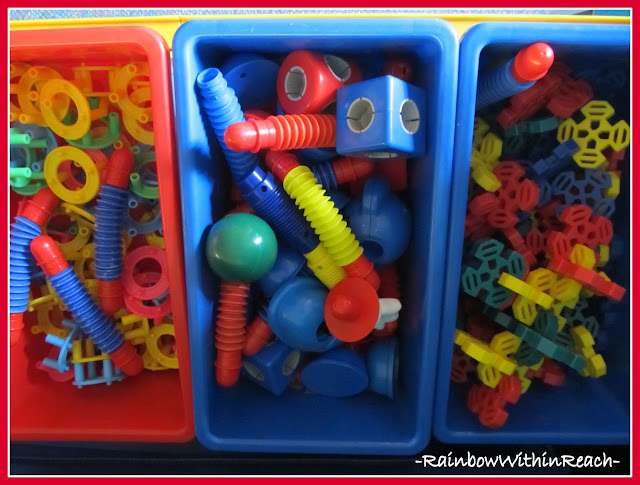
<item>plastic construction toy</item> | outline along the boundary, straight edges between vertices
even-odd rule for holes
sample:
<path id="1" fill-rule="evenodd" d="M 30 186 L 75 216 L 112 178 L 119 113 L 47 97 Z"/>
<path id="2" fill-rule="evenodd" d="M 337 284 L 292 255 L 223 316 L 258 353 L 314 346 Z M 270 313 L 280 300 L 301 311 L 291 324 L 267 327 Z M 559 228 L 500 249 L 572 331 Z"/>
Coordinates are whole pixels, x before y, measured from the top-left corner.
<path id="1" fill-rule="evenodd" d="M 483 128 L 490 129 L 480 118 L 476 118 L 474 126 L 474 137 L 470 162 L 471 172 L 471 176 L 477 184 L 489 192 L 494 192 L 500 188 L 501 182 L 493 172 L 502 153 L 503 142 L 495 134 L 486 132 Z"/>
<path id="2" fill-rule="evenodd" d="M 97 354 L 92 340 L 81 337 L 81 338 L 72 342 L 72 357 L 71 361 L 74 369 L 74 377 L 73 384 L 80 389 L 84 386 L 102 384 L 110 385 L 114 382 L 121 381 L 126 377 L 119 368 L 115 368 L 112 361 L 107 354 Z"/>
<path id="3" fill-rule="evenodd" d="M 264 120 L 253 119 L 246 121 L 233 123 L 227 128 L 224 134 L 224 143 L 230 149 L 237 152 L 248 151 L 255 153 L 262 149 L 281 150 L 288 150 L 319 147 L 334 147 L 336 143 L 336 119 L 330 115 L 312 114 L 304 115 L 282 115 L 270 116 Z"/>
<path id="4" fill-rule="evenodd" d="M 329 190 L 337 189 L 341 185 L 366 179 L 374 170 L 375 166 L 374 162 L 369 159 L 364 158 L 346 157 L 340 157 L 329 162 L 322 162 L 314 164 L 311 168 L 312 173 L 319 183 L 324 189 Z"/>
<path id="5" fill-rule="evenodd" d="M 479 77 L 477 89 L 476 109 L 478 110 L 525 90 L 534 85 L 536 81 L 544 77 L 554 61 L 554 53 L 552 48 L 547 44 L 539 42 L 522 49 L 517 55 L 505 64 L 490 72 Z"/>
<path id="6" fill-rule="evenodd" d="M 11 227 L 9 249 L 10 271 L 9 306 L 10 320 L 10 345 L 15 345 L 20 339 L 24 325 L 23 320 L 23 314 L 27 310 L 29 289 L 31 277 L 30 270 L 32 258 L 29 246 L 32 240 L 40 235 L 42 227 L 49 218 L 59 203 L 58 197 L 48 188 L 43 188 L 25 203 L 23 210 L 16 217 Z"/>
<path id="7" fill-rule="evenodd" d="M 584 171 L 583 178 L 578 179 L 575 172 L 571 170 L 559 173 L 553 180 L 552 185 L 552 195 L 561 198 L 563 202 L 556 206 L 556 214 L 559 215 L 565 207 L 572 205 L 585 205 L 591 207 L 594 214 L 610 219 L 615 211 L 615 206 L 614 199 L 608 197 L 609 191 L 613 184 L 611 173 L 603 170 L 593 170 L 589 169 Z"/>
<path id="8" fill-rule="evenodd" d="M 200 102 L 206 114 L 209 124 L 215 135 L 226 159 L 233 177 L 237 182 L 246 178 L 258 166 L 258 160 L 255 155 L 245 152 L 235 152 L 226 145 L 224 138 L 225 130 L 234 123 L 245 121 L 241 107 L 233 89 L 229 87 L 221 72 L 215 68 L 210 68 L 202 71 L 197 77 L 197 83 L 200 94 Z"/>
<path id="9" fill-rule="evenodd" d="M 365 278 L 375 289 L 379 288 L 379 278 L 372 264 L 363 253 L 363 249 L 344 221 L 342 216 L 336 208 L 330 198 L 325 195 L 323 187 L 317 183 L 311 171 L 308 167 L 299 164 L 296 157 L 292 153 L 271 151 L 267 153 L 266 162 L 275 175 L 282 181 L 285 190 L 295 202 L 298 207 L 303 210 L 304 215 L 337 265 L 343 268 L 349 277 Z"/>
<path id="10" fill-rule="evenodd" d="M 301 361 L 303 354 L 298 350 L 292 349 L 283 343 L 278 341 L 273 341 L 267 345 L 254 355 L 243 359 L 243 374 L 251 380 L 275 395 L 278 396 L 282 394 L 290 384 Z"/>
<path id="11" fill-rule="evenodd" d="M 579 147 L 574 140 L 569 140 L 557 146 L 547 158 L 541 159 L 533 163 L 529 171 L 534 179 L 546 179 L 554 177 L 564 170 L 570 167 L 573 155 L 578 152 Z"/>
<path id="12" fill-rule="evenodd" d="M 508 418 L 508 414 L 504 408 L 507 403 L 516 404 L 522 392 L 520 380 L 517 375 L 505 376 L 501 378 L 499 383 L 495 389 L 482 384 L 476 384 L 470 388 L 467 397 L 467 405 L 470 411 L 478 416 L 480 423 L 484 426 L 495 429 L 503 426 Z"/>
<path id="13" fill-rule="evenodd" d="M 127 204 L 129 176 L 134 163 L 134 157 L 130 150 L 124 149 L 115 150 L 111 155 L 96 206 L 95 253 L 95 274 L 99 281 L 99 290 L 101 308 L 109 317 L 124 306 L 122 283 L 120 279 L 123 267 L 122 256 L 122 240 L 121 236 L 122 214 Z"/>
<path id="14" fill-rule="evenodd" d="M 572 139 L 579 145 L 580 149 L 573 157 L 577 165 L 583 168 L 597 169 L 608 163 L 603 151 L 609 148 L 618 151 L 627 147 L 630 142 L 630 128 L 627 122 L 622 120 L 611 126 L 608 120 L 616 113 L 607 101 L 590 101 L 580 110 L 585 119 L 578 124 L 572 119 L 567 119 L 559 126 L 557 138 L 560 143 Z"/>
<path id="15" fill-rule="evenodd" d="M 503 244 L 498 241 L 491 239 L 476 243 L 471 253 L 477 262 L 475 266 L 469 265 L 464 265 L 461 280 L 462 290 L 470 296 L 479 297 L 481 301 L 494 308 L 500 308 L 508 304 L 512 298 L 512 291 L 498 283 L 501 274 L 505 272 L 517 278 L 524 278 L 528 272 L 528 268 L 521 254 L 505 249 Z"/>
<path id="16" fill-rule="evenodd" d="M 324 352 L 340 345 L 340 341 L 324 329 L 325 318 L 324 313 L 325 301 L 328 295 L 327 289 L 315 279 L 306 277 L 295 277 L 280 287 L 272 298 L 268 307 L 267 320 L 273 332 L 279 340 L 291 348 L 305 352 Z"/>
<path id="17" fill-rule="evenodd" d="M 60 324 L 69 330 L 68 334 L 64 337 L 59 337 L 48 333 L 45 338 L 46 342 L 54 346 L 59 348 L 58 354 L 55 360 L 49 357 L 43 359 L 42 364 L 44 366 L 55 370 L 60 373 L 64 373 L 70 370 L 70 354 L 72 351 L 72 343 L 78 335 L 79 329 L 78 325 L 74 322 L 65 318 Z"/>
<path id="18" fill-rule="evenodd" d="M 583 205 L 571 205 L 562 210 L 558 218 L 561 223 L 565 226 L 564 231 L 550 231 L 547 237 L 547 251 L 553 257 L 568 258 L 571 251 L 576 244 L 580 244 L 594 250 L 600 245 L 609 246 L 613 237 L 613 227 L 610 220 L 602 216 L 593 216 L 591 208 Z"/>
<path id="19" fill-rule="evenodd" d="M 426 120 L 424 120 L 426 97 L 424 90 L 393 76 L 387 75 L 340 88 L 337 95 L 336 116 L 337 122 L 336 151 L 343 155 L 355 155 L 383 159 L 398 157 L 412 157 L 424 155 L 426 148 Z"/>
<path id="20" fill-rule="evenodd" d="M 247 325 L 244 346 L 242 350 L 243 355 L 248 357 L 256 354 L 270 342 L 273 340 L 274 336 L 270 326 L 268 323 L 267 313 L 268 305 L 264 303 L 260 308 L 252 321 Z"/>
<path id="21" fill-rule="evenodd" d="M 390 187 L 384 177 L 377 175 L 369 178 L 360 197 L 351 201 L 344 211 L 354 235 L 363 247 L 365 257 L 376 265 L 381 265 L 391 263 L 404 253 L 408 246 L 411 233 L 411 216 L 405 204 L 391 192 Z"/>
<path id="22" fill-rule="evenodd" d="M 266 222 L 257 216 L 250 214 L 237 213 L 225 216 L 211 227 L 207 236 L 206 247 L 206 256 L 211 269 L 221 278 L 225 280 L 248 283 L 259 279 L 271 269 L 276 259 L 277 253 L 277 241 L 274 232 Z"/>
<path id="23" fill-rule="evenodd" d="M 305 263 L 305 259 L 300 252 L 282 245 L 277 247 L 277 255 L 274 264 L 268 272 L 257 281 L 258 286 L 263 295 L 267 298 L 271 298 L 281 286 L 304 271 Z"/>
<path id="24" fill-rule="evenodd" d="M 110 354 L 111 358 L 116 366 L 122 369 L 124 373 L 130 376 L 139 374 L 143 368 L 142 360 L 132 345 L 123 340 L 122 336 L 92 300 L 65 259 L 63 253 L 57 246 L 54 240 L 47 236 L 39 236 L 31 241 L 30 246 L 38 264 L 42 269 L 55 290 L 67 306 L 82 329 L 96 344 L 102 352 Z"/>
<path id="25" fill-rule="evenodd" d="M 378 290 L 378 295 L 381 299 L 386 298 L 396 299 L 401 302 L 402 295 L 400 287 L 400 280 L 397 268 L 395 264 L 390 264 L 383 267 L 379 273 L 381 280 L 380 288 Z M 379 329 L 374 327 L 372 334 L 374 337 L 383 338 L 394 334 L 398 327 L 398 319 L 386 322 L 383 328 Z"/>
<path id="26" fill-rule="evenodd" d="M 546 337 L 524 325 L 505 313 L 486 306 L 483 312 L 505 328 L 543 354 L 551 358 L 563 363 L 580 372 L 585 366 L 588 361 L 582 356 L 574 353 L 558 345 Z"/>
<path id="27" fill-rule="evenodd" d="M 462 351 L 478 362 L 486 367 L 491 367 L 502 374 L 511 375 L 515 371 L 517 364 L 514 360 L 510 359 L 499 346 L 500 338 L 494 337 L 489 345 L 473 337 L 462 330 L 456 329 L 455 334 L 454 343 L 460 347 Z"/>
<path id="28" fill-rule="evenodd" d="M 369 381 L 366 364 L 364 358 L 355 352 L 342 348 L 338 348 L 327 352 L 310 363 L 303 369 L 301 378 L 304 386 L 313 393 L 333 397 L 349 397 L 359 394 L 368 388 Z"/>
<path id="29" fill-rule="evenodd" d="M 332 55 L 323 54 L 302 50 L 296 50 L 289 54 L 281 63 L 276 82 L 278 99 L 280 105 L 285 113 L 291 115 L 320 113 L 332 103 L 336 101 L 336 94 L 339 88 L 362 81 L 362 75 L 360 69 L 353 61 Z M 263 78 L 259 80 L 261 84 L 265 82 Z"/>
<path id="30" fill-rule="evenodd" d="M 230 87 L 234 90 L 240 104 L 245 110 L 269 107 L 276 100 L 276 83 L 279 67 L 277 63 L 256 54 L 243 53 L 230 56 L 221 66 L 220 70 Z"/>
<path id="31" fill-rule="evenodd" d="M 561 62 L 554 62 L 547 74 L 535 83 L 532 87 L 516 94 L 511 97 L 509 106 L 503 109 L 496 118 L 499 125 L 505 130 L 510 128 L 520 121 L 529 119 L 545 107 L 553 116 L 563 119 L 569 118 L 580 108 L 593 98 L 593 91 L 589 83 L 581 79 L 574 79 L 570 74 L 572 69 Z"/>

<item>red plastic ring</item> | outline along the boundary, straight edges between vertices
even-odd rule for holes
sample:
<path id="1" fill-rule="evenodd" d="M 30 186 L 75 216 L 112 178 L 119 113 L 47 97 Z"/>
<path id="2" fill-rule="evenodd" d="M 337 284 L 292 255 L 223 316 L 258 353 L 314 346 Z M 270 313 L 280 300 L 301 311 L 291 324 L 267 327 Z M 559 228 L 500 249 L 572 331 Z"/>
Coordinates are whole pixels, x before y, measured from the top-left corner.
<path id="1" fill-rule="evenodd" d="M 337 91 L 340 87 L 362 81 L 362 74 L 357 65 L 351 61 L 334 56 L 315 53 L 304 50 L 297 50 L 288 55 L 282 63 L 277 76 L 277 90 L 278 100 L 285 114 L 318 114 L 330 104 L 336 100 Z"/>
<path id="2" fill-rule="evenodd" d="M 125 291 L 124 298 L 125 306 L 130 313 L 133 313 L 148 319 L 160 319 L 171 313 L 171 302 L 170 295 L 167 295 L 160 305 L 154 306 L 147 306 L 141 300 L 126 292 Z M 153 283 L 161 278 L 160 274 L 156 272 L 147 272 L 145 273 L 140 273 L 135 275 L 136 280 L 141 284 Z"/>
<path id="3" fill-rule="evenodd" d="M 130 252 L 125 259 L 122 277 L 123 286 L 127 294 L 140 300 L 150 300 L 161 296 L 169 287 L 166 255 L 165 251 L 160 248 L 153 246 L 142 246 Z M 137 264 L 144 259 L 152 259 L 158 262 L 162 271 L 160 277 L 155 280 L 140 280 L 140 274 L 158 274 L 156 273 L 139 273 L 134 279 L 134 271 Z M 143 281 L 147 284 L 153 284 L 147 288 L 138 282 Z"/>

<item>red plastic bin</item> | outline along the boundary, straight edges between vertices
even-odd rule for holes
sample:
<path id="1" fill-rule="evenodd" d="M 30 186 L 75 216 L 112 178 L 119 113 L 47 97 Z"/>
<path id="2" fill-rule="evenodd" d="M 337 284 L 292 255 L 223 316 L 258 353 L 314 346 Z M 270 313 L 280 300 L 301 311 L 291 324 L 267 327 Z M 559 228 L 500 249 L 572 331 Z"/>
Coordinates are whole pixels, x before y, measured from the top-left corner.
<path id="1" fill-rule="evenodd" d="M 42 335 L 32 335 L 30 331 L 10 350 L 10 439 L 16 441 L 115 441 L 138 442 L 186 442 L 194 438 L 190 359 L 185 298 L 185 283 L 183 266 L 182 227 L 176 157 L 174 144 L 169 51 L 164 39 L 152 29 L 138 26 L 108 27 L 18 31 L 10 33 L 10 60 L 45 64 L 76 65 L 81 62 L 93 65 L 112 63 L 148 62 L 150 73 L 151 103 L 153 112 L 156 159 L 165 245 L 169 267 L 169 277 L 176 342 L 180 371 L 146 372 L 111 386 L 93 386 L 77 389 L 70 382 L 56 383 L 35 366 L 49 348 Z M 11 216 L 15 215 L 17 197 L 12 193 Z"/>

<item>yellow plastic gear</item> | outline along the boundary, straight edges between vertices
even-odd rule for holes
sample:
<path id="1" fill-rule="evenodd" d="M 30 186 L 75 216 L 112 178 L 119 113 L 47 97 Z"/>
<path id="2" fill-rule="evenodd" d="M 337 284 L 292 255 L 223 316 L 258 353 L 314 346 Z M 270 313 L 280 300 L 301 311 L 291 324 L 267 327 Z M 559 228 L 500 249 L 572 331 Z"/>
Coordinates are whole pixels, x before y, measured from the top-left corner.
<path id="1" fill-rule="evenodd" d="M 322 244 L 318 244 L 314 250 L 304 255 L 307 260 L 307 265 L 321 282 L 330 289 L 338 283 L 347 277 L 345 270 L 341 267 L 337 265 L 329 253 L 326 247 Z"/>
<path id="2" fill-rule="evenodd" d="M 516 369 L 516 373 L 521 383 L 521 394 L 526 393 L 530 386 L 532 381 L 526 377 L 526 372 L 530 369 L 536 371 L 540 368 L 544 361 L 544 358 L 541 358 L 539 362 L 531 366 L 518 366 Z"/>
<path id="3" fill-rule="evenodd" d="M 483 119 L 479 117 L 475 117 L 474 121 L 473 138 L 473 148 L 479 149 L 482 138 L 489 132 L 490 128 L 489 124 Z"/>
<path id="4" fill-rule="evenodd" d="M 570 118 L 566 120 L 558 127 L 557 140 L 562 143 L 572 138 L 581 149 L 572 157 L 579 167 L 596 169 L 605 165 L 608 161 L 602 152 L 609 147 L 616 151 L 622 150 L 630 144 L 630 128 L 627 122 L 621 121 L 612 126 L 608 121 L 616 112 L 607 101 L 594 100 L 582 107 L 580 111 L 584 116 L 584 120 L 579 123 Z"/>
<path id="5" fill-rule="evenodd" d="M 518 349 L 521 343 L 521 339 L 512 333 L 508 331 L 504 331 L 495 335 L 488 346 L 504 357 L 515 353 Z"/>
<path id="6" fill-rule="evenodd" d="M 598 248 L 598 252 L 600 257 L 599 261 L 597 265 L 599 267 L 603 267 L 609 262 L 610 256 L 610 247 L 607 245 L 599 245 Z"/>
<path id="7" fill-rule="evenodd" d="M 502 273 L 498 281 L 499 284 L 509 289 L 515 293 L 529 299 L 530 300 L 546 309 L 549 309 L 554 299 L 548 295 L 517 278 L 507 273 Z"/>
<path id="8" fill-rule="evenodd" d="M 582 286 L 576 281 L 566 277 L 559 277 L 549 291 L 549 295 L 560 302 L 564 303 L 564 306 L 570 306 L 566 304 L 573 302 L 574 307 L 579 297 L 579 293 Z"/>
<path id="9" fill-rule="evenodd" d="M 538 310 L 535 303 L 531 300 L 525 297 L 518 295 L 515 299 L 512 305 L 512 309 L 514 317 L 515 318 L 522 323 L 526 325 L 531 326 L 535 320 L 538 314 Z"/>
<path id="10" fill-rule="evenodd" d="M 596 354 L 593 348 L 595 341 L 592 335 L 584 326 L 580 325 L 572 328 L 570 332 L 573 342 L 575 351 L 587 359 L 587 365 L 581 370 L 581 375 L 595 378 L 600 377 L 606 374 L 606 364 L 603 358 L 600 354 Z"/>
<path id="11" fill-rule="evenodd" d="M 320 239 L 337 265 L 343 267 L 352 263 L 363 254 L 363 249 L 329 196 L 325 194 L 324 188 L 318 183 L 308 166 L 299 165 L 287 173 L 282 182 L 285 190 L 295 202 L 298 207 L 303 210 L 305 217 Z"/>
<path id="12" fill-rule="evenodd" d="M 492 366 L 482 363 L 478 363 L 476 369 L 477 375 L 480 381 L 484 384 L 494 389 L 498 384 L 503 374 Z"/>
<path id="13" fill-rule="evenodd" d="M 98 170 L 92 158 L 82 150 L 72 146 L 63 146 L 53 149 L 47 156 L 44 163 L 44 173 L 45 179 L 49 187 L 58 197 L 64 201 L 79 205 L 85 204 L 91 200 L 97 195 L 100 185 L 100 180 Z M 85 185 L 80 189 L 75 191 L 67 189 L 63 184 L 60 178 L 58 171 L 59 165 L 66 160 L 71 160 L 78 163 L 85 173 Z"/>
<path id="14" fill-rule="evenodd" d="M 475 138 L 474 139 L 470 162 L 471 171 L 471 175 L 478 185 L 490 192 L 495 192 L 501 187 L 501 183 L 493 171 L 502 153 L 502 140 L 492 133 L 485 133 L 483 125 L 479 125 L 483 127 L 476 132 L 479 133 L 484 132 L 481 139 Z"/>
<path id="15" fill-rule="evenodd" d="M 569 261 L 574 264 L 584 267 L 588 269 L 593 269 L 596 264 L 596 256 L 594 251 L 588 247 L 584 245 L 580 244 L 576 244 L 572 249 L 569 255 Z"/>

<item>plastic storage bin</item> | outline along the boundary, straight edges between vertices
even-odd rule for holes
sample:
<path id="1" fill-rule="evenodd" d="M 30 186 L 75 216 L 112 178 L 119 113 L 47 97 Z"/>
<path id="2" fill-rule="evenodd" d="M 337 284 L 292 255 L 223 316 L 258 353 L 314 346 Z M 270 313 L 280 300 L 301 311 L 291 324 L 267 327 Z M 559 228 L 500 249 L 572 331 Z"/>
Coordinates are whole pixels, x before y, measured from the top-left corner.
<path id="1" fill-rule="evenodd" d="M 624 300 L 617 305 L 621 317 L 608 335 L 609 346 L 601 352 L 608 366 L 607 375 L 598 379 L 583 378 L 569 372 L 564 387 L 556 388 L 533 384 L 515 405 L 508 406 L 509 417 L 504 427 L 494 430 L 483 427 L 466 406 L 466 389 L 459 385 L 450 385 L 451 361 L 457 308 L 474 117 L 479 66 L 488 65 L 497 58 L 506 60 L 528 44 L 540 41 L 549 43 L 555 50 L 556 58 L 575 68 L 593 63 L 612 62 L 626 69 L 630 62 L 630 29 L 628 25 L 588 25 L 553 23 L 523 23 L 513 24 L 489 22 L 472 27 L 461 41 L 460 73 L 457 110 L 457 119 L 445 281 L 443 316 L 440 340 L 434 422 L 434 432 L 437 438 L 448 443 L 572 444 L 618 444 L 628 442 L 630 428 L 629 281 L 629 265 L 622 262 L 609 274 L 612 279 L 628 290 Z M 629 249 L 629 190 L 629 157 L 622 164 L 622 185 L 613 220 L 615 234 L 622 236 Z M 616 118 L 629 120 L 629 84 L 618 98 L 622 100 L 617 107 Z"/>
<path id="2" fill-rule="evenodd" d="M 447 22 L 434 19 L 311 18 L 307 19 L 264 18 L 256 19 L 196 20 L 185 23 L 176 34 L 173 45 L 175 96 L 185 249 L 185 273 L 189 283 L 187 297 L 190 325 L 196 435 L 203 445 L 215 450 L 307 453 L 412 454 L 423 448 L 429 440 L 434 378 L 434 371 L 442 292 L 443 258 L 450 178 L 458 48 L 456 34 Z M 404 271 L 404 306 L 400 322 L 400 389 L 394 401 L 368 393 L 347 399 L 335 399 L 291 391 L 277 398 L 253 383 L 242 380 L 234 388 L 221 388 L 216 385 L 214 374 L 214 317 L 219 283 L 206 263 L 204 245 L 207 230 L 224 212 L 228 205 L 229 178 L 225 160 L 217 153 L 212 160 L 197 99 L 195 80 L 200 70 L 220 65 L 231 53 L 256 52 L 276 58 L 301 48 L 365 59 L 367 55 L 397 52 L 410 56 L 418 72 L 417 83 L 427 90 L 427 154 L 412 163 L 410 169 L 410 204 L 413 216 L 413 237 Z"/>
<path id="3" fill-rule="evenodd" d="M 116 441 L 139 442 L 186 442 L 194 438 L 190 363 L 185 302 L 184 275 L 180 262 L 183 258 L 176 159 L 174 155 L 173 118 L 171 100 L 169 50 L 162 37 L 149 28 L 136 26 L 104 27 L 10 32 L 10 60 L 45 64 L 72 65 L 82 62 L 92 65 L 109 63 L 149 62 L 157 166 L 166 252 L 169 262 L 169 279 L 177 349 L 180 367 L 179 371 L 146 372 L 109 387 L 99 386 L 77 389 L 70 383 L 56 383 L 35 366 L 36 362 L 46 356 L 50 347 L 41 335 L 32 335 L 27 326 L 24 337 L 10 351 L 10 437 L 17 441 Z M 15 214 L 17 197 L 12 196 L 11 217 Z"/>

